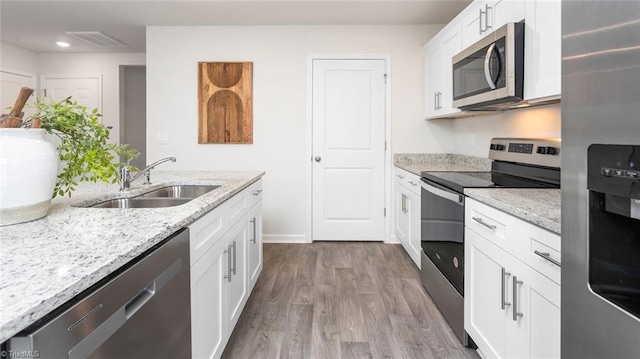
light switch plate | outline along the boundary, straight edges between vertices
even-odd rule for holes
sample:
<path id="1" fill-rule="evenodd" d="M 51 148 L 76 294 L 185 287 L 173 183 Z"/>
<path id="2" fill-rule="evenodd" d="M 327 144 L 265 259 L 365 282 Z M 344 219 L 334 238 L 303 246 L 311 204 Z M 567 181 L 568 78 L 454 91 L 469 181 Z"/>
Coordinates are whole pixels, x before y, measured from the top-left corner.
<path id="1" fill-rule="evenodd" d="M 169 143 L 168 133 L 166 132 L 158 132 L 157 135 L 157 141 L 156 139 L 157 144 L 165 145 Z"/>

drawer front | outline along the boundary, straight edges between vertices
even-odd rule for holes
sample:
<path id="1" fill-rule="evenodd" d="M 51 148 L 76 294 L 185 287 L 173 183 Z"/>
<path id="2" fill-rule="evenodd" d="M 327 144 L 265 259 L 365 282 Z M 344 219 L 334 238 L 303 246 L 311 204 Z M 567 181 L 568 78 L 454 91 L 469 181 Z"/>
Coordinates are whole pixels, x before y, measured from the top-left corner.
<path id="1" fill-rule="evenodd" d="M 248 192 L 249 198 L 249 207 L 251 207 L 262 199 L 263 193 L 263 184 L 262 179 L 261 179 L 249 186 L 245 191 Z"/>
<path id="2" fill-rule="evenodd" d="M 470 198 L 466 198 L 465 209 L 465 226 L 498 246 L 511 254 L 515 248 L 513 241 L 508 239 L 508 232 L 512 218 L 507 214 L 478 202 Z"/>
<path id="3" fill-rule="evenodd" d="M 192 266 L 211 248 L 220 240 L 229 227 L 225 203 L 209 212 L 187 227 L 190 229 L 190 262 Z"/>
<path id="4" fill-rule="evenodd" d="M 395 179 L 409 190 L 414 193 L 420 196 L 421 189 L 420 182 L 420 177 L 414 174 L 404 170 L 396 167 Z"/>
<path id="5" fill-rule="evenodd" d="M 250 208 L 249 201 L 251 196 L 247 189 L 246 189 L 232 196 L 225 204 L 228 208 L 229 227 L 233 226 L 246 212 Z"/>
<path id="6" fill-rule="evenodd" d="M 560 249 L 561 243 L 561 239 L 559 235 L 525 222 L 517 224 L 522 228 L 521 235 L 517 238 L 518 248 L 517 257 L 535 270 L 547 277 L 556 283 L 561 285 L 561 253 Z"/>

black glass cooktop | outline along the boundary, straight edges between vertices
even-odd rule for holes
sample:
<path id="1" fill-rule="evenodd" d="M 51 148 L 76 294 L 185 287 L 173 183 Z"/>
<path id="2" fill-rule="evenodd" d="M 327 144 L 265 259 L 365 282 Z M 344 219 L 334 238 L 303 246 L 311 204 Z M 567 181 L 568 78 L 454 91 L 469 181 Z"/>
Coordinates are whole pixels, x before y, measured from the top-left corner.
<path id="1" fill-rule="evenodd" d="M 421 172 L 422 178 L 446 187 L 463 194 L 464 188 L 492 188 L 496 187 L 507 188 L 557 188 L 557 185 L 527 179 L 493 172 Z"/>

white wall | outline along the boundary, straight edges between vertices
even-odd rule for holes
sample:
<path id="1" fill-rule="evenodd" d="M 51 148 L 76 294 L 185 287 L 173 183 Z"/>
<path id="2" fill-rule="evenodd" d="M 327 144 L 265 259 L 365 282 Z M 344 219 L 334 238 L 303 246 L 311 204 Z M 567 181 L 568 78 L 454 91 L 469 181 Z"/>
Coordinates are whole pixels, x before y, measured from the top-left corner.
<path id="1" fill-rule="evenodd" d="M 452 140 L 450 151 L 454 153 L 484 157 L 488 156 L 490 142 L 493 137 L 538 138 L 561 138 L 561 105 L 557 104 L 524 109 L 512 110 L 489 116 L 470 117 L 452 120 L 453 127 L 450 136 Z"/>
<path id="2" fill-rule="evenodd" d="M 119 65 L 145 65 L 145 53 L 139 53 L 128 54 L 124 53 L 43 53 L 38 55 L 38 71 L 40 75 L 91 75 L 102 74 L 102 92 L 103 96 L 102 103 L 102 119 L 103 123 L 114 128 L 110 132 L 110 137 L 113 142 L 119 142 L 119 135 L 120 131 L 119 127 L 120 106 Z M 139 149 L 141 152 L 145 149 Z"/>
<path id="3" fill-rule="evenodd" d="M 429 124 L 422 120 L 423 57 L 420 48 L 442 27 L 433 26 L 238 26 L 234 27 L 147 27 L 147 34 L 147 138 L 148 162 L 167 156 L 177 156 L 178 162 L 170 166 L 175 169 L 266 170 L 264 206 L 266 239 L 305 240 L 307 205 L 306 201 L 307 163 L 307 69 L 309 54 L 391 54 L 392 152 L 437 152 L 442 150 L 439 137 L 431 132 L 431 126 L 438 132 L 442 126 Z M 198 61 L 252 61 L 254 65 L 254 145 L 198 145 L 197 140 L 197 67 Z M 157 144 L 157 133 L 168 133 L 169 144 Z"/>
<path id="4" fill-rule="evenodd" d="M 14 70 L 36 74 L 38 73 L 38 56 L 36 53 L 29 50 L 5 43 L 0 43 L 0 67 L 5 69 Z"/>

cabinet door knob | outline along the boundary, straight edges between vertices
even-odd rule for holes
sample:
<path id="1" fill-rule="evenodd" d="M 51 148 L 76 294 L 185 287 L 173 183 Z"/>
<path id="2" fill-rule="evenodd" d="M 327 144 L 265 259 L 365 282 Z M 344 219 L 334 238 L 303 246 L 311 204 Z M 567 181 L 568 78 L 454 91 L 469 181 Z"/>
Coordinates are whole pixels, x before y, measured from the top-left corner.
<path id="1" fill-rule="evenodd" d="M 316 162 L 320 162 L 321 161 L 321 157 L 319 156 L 317 156 L 314 158 Z"/>

